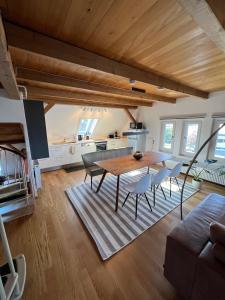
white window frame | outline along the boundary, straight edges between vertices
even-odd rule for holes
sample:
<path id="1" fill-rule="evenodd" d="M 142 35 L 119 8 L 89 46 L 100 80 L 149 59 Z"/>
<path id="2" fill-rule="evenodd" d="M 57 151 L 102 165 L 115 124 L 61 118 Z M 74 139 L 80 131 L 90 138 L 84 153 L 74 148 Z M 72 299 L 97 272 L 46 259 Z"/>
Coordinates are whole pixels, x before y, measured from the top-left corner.
<path id="1" fill-rule="evenodd" d="M 221 163 L 219 162 L 224 163 L 224 158 L 220 158 L 215 156 L 215 150 L 217 138 L 217 135 L 211 140 L 209 148 L 208 157 L 210 159 L 216 159 L 219 163 Z M 214 131 L 220 126 L 218 125 L 225 122 L 225 118 L 216 118 L 213 120 L 212 131 Z"/>
<path id="2" fill-rule="evenodd" d="M 176 122 L 173 120 L 164 120 L 162 121 L 161 122 L 160 142 L 160 151 L 171 153 L 173 152 L 174 148 L 174 138 L 175 134 Z M 164 145 L 164 135 L 166 124 L 170 124 L 172 123 L 173 125 L 173 134 L 171 146 L 171 149 L 165 148 Z"/>
<path id="3" fill-rule="evenodd" d="M 193 119 L 183 120 L 182 132 L 180 144 L 181 145 L 180 150 L 180 155 L 184 156 L 191 157 L 196 153 L 199 147 L 200 136 L 202 124 L 202 122 L 201 120 Z M 192 153 L 185 151 L 186 139 L 187 129 L 189 124 L 198 124 L 198 131 L 196 144 L 195 151 Z"/>

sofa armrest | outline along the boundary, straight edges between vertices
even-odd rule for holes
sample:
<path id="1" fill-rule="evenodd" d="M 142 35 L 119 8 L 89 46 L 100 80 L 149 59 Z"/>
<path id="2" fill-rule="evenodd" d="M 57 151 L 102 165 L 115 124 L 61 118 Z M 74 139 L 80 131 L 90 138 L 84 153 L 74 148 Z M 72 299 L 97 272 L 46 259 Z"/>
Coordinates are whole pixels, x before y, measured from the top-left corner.
<path id="1" fill-rule="evenodd" d="M 225 246 L 219 243 L 214 243 L 212 250 L 215 257 L 218 261 L 224 264 L 225 264 Z"/>
<path id="2" fill-rule="evenodd" d="M 213 300 L 217 299 L 220 300 L 225 299 L 225 269 L 224 264 L 215 258 L 214 253 L 214 245 L 209 241 L 204 248 L 200 255 L 197 263 L 195 281 L 193 290 L 193 294 L 191 300 Z"/>

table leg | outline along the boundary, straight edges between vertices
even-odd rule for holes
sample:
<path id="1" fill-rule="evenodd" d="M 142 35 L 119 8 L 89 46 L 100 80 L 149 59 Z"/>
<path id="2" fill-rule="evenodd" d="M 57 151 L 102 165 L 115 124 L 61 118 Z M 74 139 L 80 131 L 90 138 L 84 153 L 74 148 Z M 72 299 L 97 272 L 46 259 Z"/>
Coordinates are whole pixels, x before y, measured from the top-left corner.
<path id="1" fill-rule="evenodd" d="M 106 169 L 103 174 L 97 189 L 96 192 L 97 193 L 98 193 L 101 187 L 105 177 L 107 173 Z"/>
<path id="2" fill-rule="evenodd" d="M 117 178 L 117 183 L 116 198 L 116 203 L 115 210 L 117 213 L 118 208 L 119 198 L 119 189 L 120 179 L 120 175 L 118 175 Z"/>

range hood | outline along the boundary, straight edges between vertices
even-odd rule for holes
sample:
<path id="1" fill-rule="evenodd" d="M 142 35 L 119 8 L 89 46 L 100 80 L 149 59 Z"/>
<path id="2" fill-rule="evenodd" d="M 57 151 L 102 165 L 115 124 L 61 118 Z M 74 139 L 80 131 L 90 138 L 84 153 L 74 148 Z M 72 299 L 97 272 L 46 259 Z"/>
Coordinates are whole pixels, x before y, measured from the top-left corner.
<path id="1" fill-rule="evenodd" d="M 131 129 L 126 131 L 125 131 L 121 134 L 124 136 L 140 135 L 144 135 L 149 133 L 149 130 L 145 129 Z"/>

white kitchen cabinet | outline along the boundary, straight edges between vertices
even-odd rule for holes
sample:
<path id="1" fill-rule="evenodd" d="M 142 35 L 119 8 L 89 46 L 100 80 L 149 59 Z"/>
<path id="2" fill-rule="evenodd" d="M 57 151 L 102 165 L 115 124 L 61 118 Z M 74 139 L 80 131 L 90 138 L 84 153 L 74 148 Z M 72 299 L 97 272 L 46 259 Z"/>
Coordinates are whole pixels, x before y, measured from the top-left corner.
<path id="1" fill-rule="evenodd" d="M 112 149 L 126 147 L 128 146 L 128 142 L 127 139 L 111 139 L 113 140 L 108 140 L 107 145 L 107 149 L 110 149 L 108 150 Z"/>
<path id="2" fill-rule="evenodd" d="M 81 143 L 81 154 L 89 153 L 91 152 L 95 152 L 96 150 L 96 146 L 94 142 L 84 142 L 86 143 Z"/>

